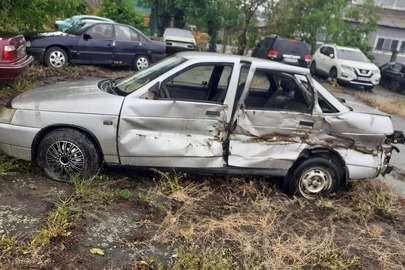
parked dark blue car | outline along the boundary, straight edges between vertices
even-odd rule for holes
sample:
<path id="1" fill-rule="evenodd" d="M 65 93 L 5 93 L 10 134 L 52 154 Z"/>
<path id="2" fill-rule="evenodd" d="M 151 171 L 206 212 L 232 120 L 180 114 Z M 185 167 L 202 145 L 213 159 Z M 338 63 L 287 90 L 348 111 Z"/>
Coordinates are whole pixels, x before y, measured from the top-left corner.
<path id="1" fill-rule="evenodd" d="M 69 63 L 80 64 L 86 64 L 129 65 L 133 66 L 138 70 L 148 67 L 152 63 L 164 57 L 166 52 L 165 43 L 153 41 L 137 29 L 127 25 L 110 22 L 103 22 L 92 20 L 79 20 L 63 31 L 38 34 L 32 37 L 27 37 L 27 52 L 33 55 L 35 59 L 47 66 L 59 68 Z"/>

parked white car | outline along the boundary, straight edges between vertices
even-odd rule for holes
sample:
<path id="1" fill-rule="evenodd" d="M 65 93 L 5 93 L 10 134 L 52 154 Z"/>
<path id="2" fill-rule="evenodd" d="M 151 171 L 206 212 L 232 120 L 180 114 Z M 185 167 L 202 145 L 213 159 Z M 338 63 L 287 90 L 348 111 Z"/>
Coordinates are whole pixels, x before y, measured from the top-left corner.
<path id="1" fill-rule="evenodd" d="M 163 38 L 164 43 L 165 41 L 166 47 L 166 53 L 171 54 L 183 51 L 192 51 L 196 50 L 196 42 L 194 37 L 191 31 L 190 30 L 175 28 L 167 28 L 164 33 Z"/>
<path id="2" fill-rule="evenodd" d="M 143 167 L 174 168 L 198 172 L 243 175 L 259 175 L 283 177 L 287 192 L 311 199 L 328 195 L 347 183 L 349 179 L 364 179 L 390 172 L 389 162 L 396 143 L 404 143 L 404 133 L 394 130 L 390 116 L 378 111 L 364 111 L 364 108 L 349 107 L 338 100 L 310 76 L 308 69 L 256 58 L 210 53 L 182 52 L 124 78 L 110 79 L 91 79 L 45 86 L 25 92 L 10 101 L 0 113 L 0 150 L 9 155 L 37 162 L 47 176 L 56 180 L 68 181 L 75 174 L 87 178 L 95 174 L 103 163 Z"/>
<path id="3" fill-rule="evenodd" d="M 312 60 L 310 66 L 311 75 L 319 74 L 320 75 L 327 76 L 332 79 L 336 79 L 340 83 L 345 83 L 355 85 L 363 86 L 365 90 L 371 91 L 374 86 L 378 85 L 381 77 L 379 68 L 368 59 L 360 49 L 351 47 L 346 47 L 329 44 L 324 44 L 318 48 L 312 57 Z"/>

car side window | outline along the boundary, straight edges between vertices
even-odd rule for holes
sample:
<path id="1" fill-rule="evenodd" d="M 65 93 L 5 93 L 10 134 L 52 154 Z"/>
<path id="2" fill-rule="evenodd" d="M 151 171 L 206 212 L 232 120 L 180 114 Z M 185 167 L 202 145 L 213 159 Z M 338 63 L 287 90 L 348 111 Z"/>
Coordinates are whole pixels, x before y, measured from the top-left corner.
<path id="1" fill-rule="evenodd" d="M 115 28 L 115 36 L 117 41 L 131 41 L 131 36 L 130 29 L 128 27 L 119 25 L 116 25 Z"/>
<path id="2" fill-rule="evenodd" d="M 294 78 L 288 75 L 275 73 L 267 70 L 256 70 L 254 77 L 250 86 L 248 95 L 245 101 L 245 104 L 247 109 L 251 108 L 269 110 L 277 110 L 301 112 L 308 113 L 310 108 L 307 96 Z"/>
<path id="3" fill-rule="evenodd" d="M 160 99 L 174 99 L 194 101 L 206 101 L 222 103 L 225 98 L 229 83 L 230 76 L 232 71 L 232 66 L 224 64 L 210 64 L 208 65 L 199 65 L 195 66 L 175 75 L 161 84 L 160 95 Z"/>
<path id="4" fill-rule="evenodd" d="M 113 35 L 113 26 L 108 24 L 97 24 L 89 30 L 88 30 L 87 34 L 89 34 L 90 35 L 92 39 L 97 39 L 101 40 L 106 39 L 112 39 Z"/>

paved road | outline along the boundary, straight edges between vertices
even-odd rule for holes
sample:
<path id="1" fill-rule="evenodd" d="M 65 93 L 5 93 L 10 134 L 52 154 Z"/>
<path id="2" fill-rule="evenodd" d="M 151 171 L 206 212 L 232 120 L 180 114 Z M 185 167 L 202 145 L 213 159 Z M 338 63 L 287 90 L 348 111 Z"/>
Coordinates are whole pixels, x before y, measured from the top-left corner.
<path id="1" fill-rule="evenodd" d="M 400 153 L 394 152 L 390 162 L 394 169 L 390 175 L 386 175 L 385 177 L 379 176 L 378 179 L 385 183 L 400 196 L 405 198 L 405 145 L 395 145 L 400 149 Z M 346 100 L 356 102 L 361 102 L 355 99 L 351 94 L 358 92 L 364 92 L 360 89 L 356 88 L 340 87 L 338 88 L 334 87 L 325 81 L 321 84 L 336 96 L 343 98 Z M 383 98 L 389 100 L 396 100 L 405 101 L 405 95 L 394 93 L 379 86 L 374 88 L 372 93 L 364 93 L 375 99 L 379 99 Z M 404 131 L 405 133 L 405 118 L 399 116 L 391 115 L 392 121 L 393 121 L 394 129 Z"/>

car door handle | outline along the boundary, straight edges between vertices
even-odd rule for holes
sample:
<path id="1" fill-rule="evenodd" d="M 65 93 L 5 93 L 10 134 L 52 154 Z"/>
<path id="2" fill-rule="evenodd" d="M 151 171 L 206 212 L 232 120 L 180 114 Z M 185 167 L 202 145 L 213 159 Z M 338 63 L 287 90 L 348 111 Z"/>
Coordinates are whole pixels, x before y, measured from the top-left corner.
<path id="1" fill-rule="evenodd" d="M 206 116 L 214 116 L 219 117 L 220 116 L 220 112 L 216 111 L 207 111 L 206 114 Z"/>
<path id="2" fill-rule="evenodd" d="M 116 45 L 115 43 L 115 41 L 107 45 L 112 47 Z"/>
<path id="3" fill-rule="evenodd" d="M 313 127 L 314 123 L 315 122 L 309 121 L 300 121 L 299 124 L 300 126 L 304 126 Z"/>

